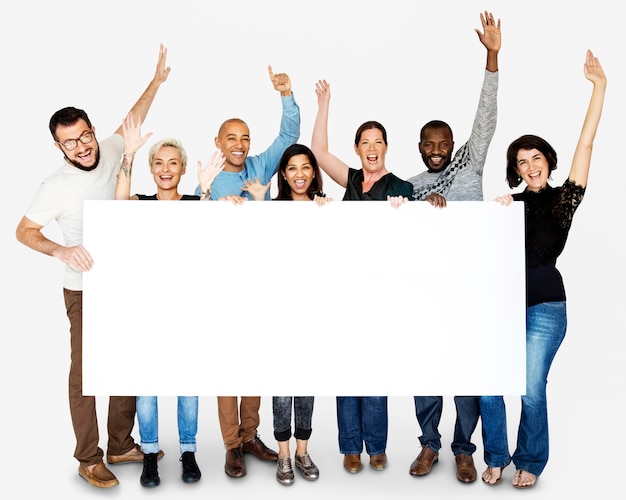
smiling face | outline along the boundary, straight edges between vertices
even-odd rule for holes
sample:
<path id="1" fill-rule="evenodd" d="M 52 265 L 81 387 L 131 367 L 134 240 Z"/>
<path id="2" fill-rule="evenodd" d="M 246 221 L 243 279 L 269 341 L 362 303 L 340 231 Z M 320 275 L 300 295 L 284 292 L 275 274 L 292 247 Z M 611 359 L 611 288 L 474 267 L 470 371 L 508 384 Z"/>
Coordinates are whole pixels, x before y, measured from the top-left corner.
<path id="1" fill-rule="evenodd" d="M 185 167 L 183 163 L 180 150 L 172 146 L 163 146 L 156 152 L 152 158 L 150 169 L 159 191 L 165 191 L 176 190 L 182 176 L 185 172 Z"/>
<path id="2" fill-rule="evenodd" d="M 91 128 L 83 119 L 79 119 L 76 123 L 68 126 L 58 125 L 55 131 L 56 140 L 55 144 L 63 153 L 68 163 L 82 170 L 89 171 L 95 169 L 99 162 L 100 157 L 99 146 L 95 134 L 95 128 Z M 87 144 L 83 143 L 79 138 L 90 131 L 94 133 L 93 139 Z M 75 149 L 69 150 L 62 145 L 71 140 L 76 140 L 77 144 Z"/>
<path id="3" fill-rule="evenodd" d="M 424 130 L 423 136 L 419 144 L 419 149 L 424 163 L 430 172 L 440 172 L 446 168 L 450 163 L 454 144 L 450 130 L 446 127 L 430 127 Z"/>
<path id="4" fill-rule="evenodd" d="M 387 150 L 387 146 L 384 139 L 382 131 L 376 128 L 370 128 L 362 132 L 357 144 L 354 147 L 355 151 L 361 159 L 362 169 L 370 173 L 375 173 L 385 169 L 385 158 Z"/>
<path id="5" fill-rule="evenodd" d="M 225 164 L 224 171 L 239 172 L 244 169 L 244 163 L 250 148 L 250 132 L 248 126 L 243 121 L 235 119 L 226 121 L 221 127 L 215 141 L 216 147 L 221 150 L 225 157 Z"/>
<path id="6" fill-rule="evenodd" d="M 537 149 L 521 149 L 517 151 L 516 162 L 516 170 L 518 174 L 527 185 L 529 190 L 537 192 L 546 187 L 549 177 L 550 171 L 548 162 L 543 153 Z"/>
<path id="7" fill-rule="evenodd" d="M 315 176 L 313 167 L 307 155 L 303 154 L 297 154 L 290 158 L 283 172 L 283 176 L 287 183 L 291 189 L 291 195 L 293 200 L 310 200 L 308 192 Z"/>

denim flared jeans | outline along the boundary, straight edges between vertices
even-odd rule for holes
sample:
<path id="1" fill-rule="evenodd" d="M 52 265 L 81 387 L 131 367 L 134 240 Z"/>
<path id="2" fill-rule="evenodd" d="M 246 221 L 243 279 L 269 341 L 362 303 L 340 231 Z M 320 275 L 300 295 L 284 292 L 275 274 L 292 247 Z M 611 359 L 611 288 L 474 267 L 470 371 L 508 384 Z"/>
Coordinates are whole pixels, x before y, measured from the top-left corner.
<path id="1" fill-rule="evenodd" d="M 565 336 L 567 326 L 566 301 L 541 303 L 527 308 L 526 329 L 526 394 L 521 397 L 521 414 L 518 432 L 516 449 L 511 458 L 508 447 L 505 403 L 502 396 L 484 396 L 480 398 L 480 406 L 483 429 L 484 458 L 487 465 L 493 467 L 506 466 L 512 460 L 517 469 L 527 471 L 539 477 L 548 462 L 549 448 L 548 420 L 546 391 L 548 374 L 553 360 Z"/>

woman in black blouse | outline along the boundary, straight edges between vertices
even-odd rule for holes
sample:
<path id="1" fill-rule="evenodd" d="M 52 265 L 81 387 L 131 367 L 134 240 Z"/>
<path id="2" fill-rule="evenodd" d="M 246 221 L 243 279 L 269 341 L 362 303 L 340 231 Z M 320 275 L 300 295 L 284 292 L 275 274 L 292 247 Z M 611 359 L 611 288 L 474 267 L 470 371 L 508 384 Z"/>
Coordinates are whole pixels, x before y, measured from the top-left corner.
<path id="1" fill-rule="evenodd" d="M 322 170 L 338 184 L 346 189 L 342 201 L 388 201 L 395 207 L 412 198 L 413 185 L 399 178 L 387 170 L 385 161 L 388 144 L 385 128 L 378 121 L 369 121 L 362 124 L 355 134 L 354 149 L 361 162 L 361 169 L 352 169 L 328 150 L 328 116 L 330 96 L 330 85 L 324 80 L 319 80 L 316 85 L 316 93 L 318 100 L 318 111 L 313 130 L 311 148 Z M 344 456 L 343 466 L 348 473 L 357 473 L 362 469 L 361 456 L 364 445 L 372 468 L 379 471 L 385 469 L 387 462 L 386 448 L 388 433 L 388 409 L 386 396 L 342 396 L 337 398 L 338 437 L 340 451 Z"/>
<path id="2" fill-rule="evenodd" d="M 553 148 L 542 138 L 532 135 L 525 135 L 512 142 L 507 151 L 507 182 L 512 189 L 525 181 L 526 187 L 523 192 L 497 197 L 497 201 L 506 206 L 513 201 L 523 201 L 525 206 L 527 307 L 526 322 L 526 393 L 522 398 L 522 408 L 515 453 L 511 456 L 508 449 L 505 404 L 502 396 L 490 396 L 480 397 L 485 462 L 488 466 L 481 477 L 486 484 L 495 485 L 501 481 L 503 469 L 513 460 L 516 470 L 512 483 L 516 488 L 528 488 L 533 486 L 547 463 L 549 446 L 546 389 L 548 371 L 566 332 L 566 298 L 562 278 L 556 267 L 556 261 L 564 248 L 574 213 L 582 200 L 586 188 L 593 144 L 602 110 L 606 86 L 606 78 L 598 60 L 587 50 L 584 72 L 586 78 L 593 83 L 592 95 L 572 162 L 568 178 L 562 186 L 554 188 L 547 184 L 552 172 L 557 166 L 557 155 Z"/>

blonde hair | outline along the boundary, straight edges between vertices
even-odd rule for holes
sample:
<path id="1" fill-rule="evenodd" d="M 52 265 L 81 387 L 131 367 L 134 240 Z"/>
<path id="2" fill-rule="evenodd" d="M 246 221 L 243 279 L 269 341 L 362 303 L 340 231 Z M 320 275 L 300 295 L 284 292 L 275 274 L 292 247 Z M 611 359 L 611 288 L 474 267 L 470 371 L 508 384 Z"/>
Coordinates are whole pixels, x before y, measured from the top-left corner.
<path id="1" fill-rule="evenodd" d="M 151 167 L 154 155 L 162 148 L 165 147 L 172 147 L 178 150 L 181 157 L 181 162 L 184 169 L 187 163 L 187 154 L 182 144 L 178 139 L 172 138 L 167 138 L 161 140 L 153 145 L 150 149 L 148 159 L 149 165 Z"/>

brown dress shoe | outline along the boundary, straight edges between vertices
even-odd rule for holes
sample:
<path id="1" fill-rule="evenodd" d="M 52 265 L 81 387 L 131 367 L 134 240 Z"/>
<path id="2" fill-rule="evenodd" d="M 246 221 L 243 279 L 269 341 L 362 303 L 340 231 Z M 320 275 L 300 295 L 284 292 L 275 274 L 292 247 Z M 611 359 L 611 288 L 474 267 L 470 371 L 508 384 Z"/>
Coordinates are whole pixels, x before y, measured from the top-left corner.
<path id="1" fill-rule="evenodd" d="M 437 452 L 426 446 L 422 446 L 422 450 L 420 453 L 411 465 L 410 470 L 410 474 L 414 476 L 422 476 L 426 475 L 430 472 L 433 465 L 438 462 L 438 452 Z"/>
<path id="2" fill-rule="evenodd" d="M 456 465 L 457 469 L 456 474 L 458 480 L 465 483 L 470 483 L 475 481 L 477 477 L 477 472 L 474 465 L 473 459 L 471 455 L 464 454 L 460 454 L 455 457 L 456 461 Z"/>
<path id="3" fill-rule="evenodd" d="M 385 467 L 387 463 L 387 458 L 386 453 L 382 453 L 377 455 L 370 456 L 370 465 L 373 469 L 378 470 L 384 470 Z"/>
<path id="4" fill-rule="evenodd" d="M 356 454 L 345 454 L 343 463 L 344 469 L 350 473 L 356 473 L 360 471 L 362 467 L 360 455 Z"/>
<path id="5" fill-rule="evenodd" d="M 119 484 L 119 482 L 113 473 L 110 472 L 102 462 L 100 462 L 94 466 L 92 470 L 90 471 L 87 466 L 79 465 L 78 471 L 79 475 L 92 485 L 102 488 L 108 488 Z"/>
<path id="6" fill-rule="evenodd" d="M 263 442 L 258 435 L 252 439 L 248 441 L 243 443 L 242 448 L 243 452 L 249 453 L 262 460 L 271 461 L 278 461 L 278 453 L 275 451 L 268 448 Z"/>
<path id="7" fill-rule="evenodd" d="M 136 444 L 133 448 L 127 452 L 121 455 L 113 455 L 107 454 L 107 462 L 110 464 L 137 463 L 143 463 L 144 455 L 141 449 L 140 445 Z M 164 455 L 164 451 L 160 450 L 159 451 L 156 459 L 161 459 Z"/>
<path id="8" fill-rule="evenodd" d="M 230 449 L 226 451 L 225 469 L 225 473 L 229 476 L 233 478 L 237 478 L 242 477 L 246 475 L 246 468 L 244 459 L 242 449 L 239 445 L 238 447 Z"/>

